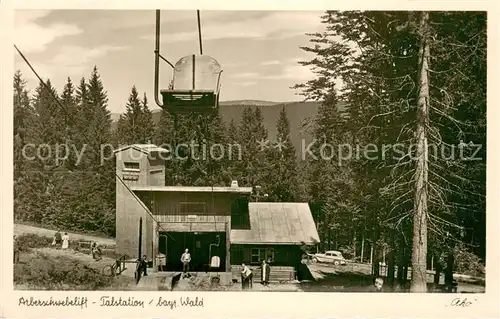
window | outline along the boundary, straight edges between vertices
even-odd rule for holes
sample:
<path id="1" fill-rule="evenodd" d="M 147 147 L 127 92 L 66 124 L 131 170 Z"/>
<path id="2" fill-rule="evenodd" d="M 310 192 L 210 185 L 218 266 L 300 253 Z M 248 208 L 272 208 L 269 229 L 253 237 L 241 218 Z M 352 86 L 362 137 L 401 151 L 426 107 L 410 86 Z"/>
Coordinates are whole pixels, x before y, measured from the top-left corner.
<path id="1" fill-rule="evenodd" d="M 259 253 L 259 249 L 257 248 L 253 248 L 252 251 L 251 258 L 251 262 L 254 263 L 258 263 L 259 261 L 260 254 Z"/>
<path id="2" fill-rule="evenodd" d="M 243 261 L 244 263 L 244 250 L 242 246 L 240 245 L 234 244 L 236 245 L 231 245 L 231 255 L 230 253 L 231 264 L 241 264 Z"/>
<path id="3" fill-rule="evenodd" d="M 206 203 L 204 202 L 182 202 L 178 205 L 180 205 L 179 210 L 179 214 L 184 215 L 190 215 L 205 214 L 206 212 Z"/>
<path id="4" fill-rule="evenodd" d="M 267 260 L 269 262 L 274 262 L 275 257 L 275 253 L 273 248 L 252 248 L 251 255 L 251 262 L 254 263 L 259 263 L 263 261 L 263 260 Z"/>
<path id="5" fill-rule="evenodd" d="M 140 168 L 139 163 L 137 162 L 124 162 L 124 169 L 127 170 L 139 170 Z"/>
<path id="6" fill-rule="evenodd" d="M 250 229 L 250 224 L 248 208 L 248 198 L 238 198 L 233 200 L 231 206 L 231 229 Z"/>

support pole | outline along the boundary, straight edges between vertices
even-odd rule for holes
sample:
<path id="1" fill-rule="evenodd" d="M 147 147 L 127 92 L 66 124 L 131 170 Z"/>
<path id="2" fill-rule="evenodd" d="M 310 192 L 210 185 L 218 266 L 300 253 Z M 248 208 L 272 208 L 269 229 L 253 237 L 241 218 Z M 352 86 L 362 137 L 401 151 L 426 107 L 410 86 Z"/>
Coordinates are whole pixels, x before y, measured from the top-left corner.
<path id="1" fill-rule="evenodd" d="M 199 43 L 200 51 L 200 55 L 203 55 L 202 38 L 201 27 L 200 10 L 197 10 L 197 15 L 198 27 Z"/>
<path id="2" fill-rule="evenodd" d="M 138 259 L 141 259 L 142 253 L 142 217 L 140 217 L 139 224 L 139 232 L 138 249 Z"/>

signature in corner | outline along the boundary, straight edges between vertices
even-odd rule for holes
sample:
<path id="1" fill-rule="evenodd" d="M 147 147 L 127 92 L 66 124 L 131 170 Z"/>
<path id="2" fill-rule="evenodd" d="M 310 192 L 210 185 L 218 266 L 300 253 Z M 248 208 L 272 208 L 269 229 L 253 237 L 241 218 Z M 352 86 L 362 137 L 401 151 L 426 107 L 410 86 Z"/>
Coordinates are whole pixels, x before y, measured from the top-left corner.
<path id="1" fill-rule="evenodd" d="M 471 306 L 473 303 L 473 301 L 469 300 L 466 298 L 463 299 L 459 298 L 454 298 L 451 302 L 450 306 L 451 305 L 453 307 L 461 307 L 465 308 Z M 475 301 L 477 301 L 476 299 Z"/>

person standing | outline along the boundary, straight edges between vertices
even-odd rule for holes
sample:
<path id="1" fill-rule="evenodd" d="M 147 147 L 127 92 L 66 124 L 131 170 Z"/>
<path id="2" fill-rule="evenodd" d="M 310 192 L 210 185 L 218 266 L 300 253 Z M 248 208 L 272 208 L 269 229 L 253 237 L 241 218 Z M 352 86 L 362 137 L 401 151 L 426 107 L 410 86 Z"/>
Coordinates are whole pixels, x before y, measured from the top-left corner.
<path id="1" fill-rule="evenodd" d="M 55 246 L 60 246 L 62 242 L 62 237 L 60 232 L 59 230 L 55 233 L 52 245 Z"/>
<path id="2" fill-rule="evenodd" d="M 62 249 L 68 249 L 69 247 L 69 236 L 67 232 L 62 236 L 61 240 L 62 238 Z"/>
<path id="3" fill-rule="evenodd" d="M 19 245 L 18 241 L 17 236 L 14 235 L 14 253 L 14 261 L 13 259 L 14 264 L 15 264 L 19 263 L 19 256 L 20 252 Z"/>
<path id="4" fill-rule="evenodd" d="M 262 283 L 264 286 L 268 286 L 269 285 L 270 269 L 270 265 L 264 260 L 262 261 L 261 270 L 261 275 Z"/>
<path id="5" fill-rule="evenodd" d="M 102 253 L 96 242 L 94 241 L 91 246 L 91 250 L 92 254 L 94 260 L 98 261 L 102 259 Z"/>
<path id="6" fill-rule="evenodd" d="M 191 259 L 191 256 L 188 249 L 186 248 L 184 253 L 183 253 L 181 257 L 181 261 L 183 265 L 183 271 L 185 277 L 189 271 L 189 267 Z"/>
<path id="7" fill-rule="evenodd" d="M 141 270 L 140 270 L 143 274 L 143 276 L 148 276 L 147 271 L 147 255 L 143 255 L 142 259 L 141 260 Z"/>
<path id="8" fill-rule="evenodd" d="M 242 263 L 242 270 L 241 274 L 242 278 L 242 289 L 244 290 L 250 288 L 252 288 L 252 284 L 253 276 L 252 272 L 249 267 Z"/>

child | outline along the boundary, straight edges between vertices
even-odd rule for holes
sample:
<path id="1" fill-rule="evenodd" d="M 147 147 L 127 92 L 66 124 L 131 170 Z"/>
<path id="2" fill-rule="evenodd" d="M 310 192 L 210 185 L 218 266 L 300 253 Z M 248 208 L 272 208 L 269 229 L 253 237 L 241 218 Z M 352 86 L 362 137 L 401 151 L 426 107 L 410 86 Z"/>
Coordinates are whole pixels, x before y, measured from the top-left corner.
<path id="1" fill-rule="evenodd" d="M 384 281 L 383 278 L 379 277 L 378 277 L 374 279 L 374 283 L 372 287 L 371 285 L 368 290 L 370 292 L 382 292 L 383 285 Z"/>

